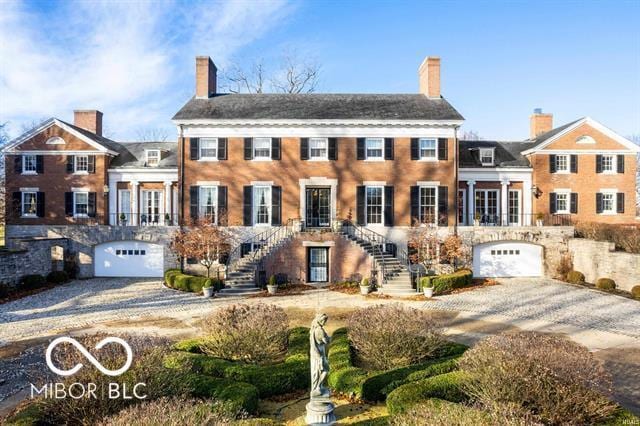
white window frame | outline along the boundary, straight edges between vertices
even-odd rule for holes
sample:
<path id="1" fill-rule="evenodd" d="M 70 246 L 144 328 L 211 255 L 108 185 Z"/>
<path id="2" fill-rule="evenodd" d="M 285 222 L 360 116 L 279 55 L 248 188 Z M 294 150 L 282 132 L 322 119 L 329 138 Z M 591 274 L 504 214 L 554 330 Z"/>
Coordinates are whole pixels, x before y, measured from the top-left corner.
<path id="1" fill-rule="evenodd" d="M 161 158 L 161 154 L 160 150 L 155 149 L 145 150 L 146 158 L 146 165 L 150 167 L 156 167 L 159 165 Z M 152 165 L 151 159 L 152 161 L 152 157 L 156 157 L 157 159 L 156 163 Z"/>
<path id="2" fill-rule="evenodd" d="M 522 209 L 522 205 L 523 203 L 521 189 L 509 189 L 507 193 L 507 207 L 506 218 L 509 225 L 521 225 Z M 517 213 L 517 222 L 511 222 L 511 207 L 510 203 L 511 199 L 511 193 L 516 193 L 518 197 L 517 208 L 518 212 Z"/>
<path id="3" fill-rule="evenodd" d="M 385 139 L 383 138 L 378 138 L 375 137 L 371 138 L 365 138 L 365 157 L 366 161 L 384 161 Z M 370 143 L 375 143 L 380 143 L 380 156 L 369 156 Z M 378 149 L 376 148 L 370 148 L 373 149 Z"/>
<path id="4" fill-rule="evenodd" d="M 570 164 L 570 155 L 566 154 L 558 154 L 555 158 L 555 173 L 562 174 L 569 174 L 571 165 Z M 560 161 L 561 157 L 564 161 L 564 164 L 565 168 L 560 168 Z"/>
<path id="5" fill-rule="evenodd" d="M 310 161 L 328 161 L 329 142 L 328 138 L 311 137 L 313 138 L 309 138 L 309 148 L 308 157 Z M 323 156 L 313 156 L 312 154 L 313 150 L 312 143 L 315 142 L 321 142 L 319 141 L 323 141 L 325 145 L 325 155 Z"/>
<path id="6" fill-rule="evenodd" d="M 617 191 L 600 191 L 602 195 L 602 204 L 603 208 L 601 214 L 606 215 L 614 215 L 618 214 L 617 211 Z M 605 196 L 611 196 L 611 209 L 605 209 Z"/>
<path id="7" fill-rule="evenodd" d="M 430 138 L 422 137 L 424 138 L 419 138 L 418 142 L 419 144 L 418 149 L 419 147 L 419 157 L 420 161 L 438 161 L 438 139 L 436 138 Z M 423 145 L 422 147 L 423 142 L 427 142 L 428 141 L 433 141 L 434 143 L 434 152 L 433 156 L 429 156 L 423 155 Z M 428 148 L 429 150 L 432 148 Z"/>
<path id="8" fill-rule="evenodd" d="M 23 191 L 25 192 L 21 192 L 21 217 L 26 218 L 36 218 L 37 216 L 37 191 Z M 34 195 L 35 205 L 35 213 L 25 213 L 25 199 L 27 194 L 32 194 Z"/>
<path id="9" fill-rule="evenodd" d="M 36 175 L 37 173 L 37 155 L 33 154 L 24 154 L 26 155 L 22 155 L 21 162 L 22 160 L 22 174 L 25 175 Z M 26 168 L 27 160 L 26 162 L 27 157 L 32 158 L 33 160 L 33 170 L 26 170 Z"/>
<path id="10" fill-rule="evenodd" d="M 272 218 L 272 185 L 253 185 L 252 204 L 252 214 L 253 224 L 256 226 L 271 226 Z M 267 223 L 258 223 L 258 207 L 257 198 L 258 190 L 263 188 L 268 188 L 268 194 L 266 202 L 268 213 L 268 218 Z"/>
<path id="11" fill-rule="evenodd" d="M 272 138 L 268 137 L 256 137 L 252 139 L 252 156 L 254 161 L 272 161 Z M 264 142 L 268 141 L 268 155 L 262 155 L 258 156 L 256 153 L 257 148 L 256 147 L 256 141 Z M 263 149 L 265 148 L 260 148 Z"/>
<path id="12" fill-rule="evenodd" d="M 365 188 L 365 218 L 367 225 L 384 225 L 385 193 L 383 185 L 366 185 Z M 369 215 L 368 210 L 369 206 L 368 197 L 368 193 L 369 189 L 375 189 L 373 188 L 381 190 L 381 203 L 380 205 L 381 209 L 380 222 L 369 222 Z"/>
<path id="13" fill-rule="evenodd" d="M 89 214 L 89 209 L 88 211 L 89 205 L 89 192 L 83 191 L 79 191 L 81 192 L 73 192 L 73 217 L 78 217 L 82 218 L 89 217 L 88 212 Z M 85 195 L 86 197 L 87 213 L 77 213 L 77 199 L 78 195 Z"/>
<path id="14" fill-rule="evenodd" d="M 438 190 L 438 186 L 434 185 L 420 185 L 419 188 L 419 194 L 418 192 L 419 201 L 418 205 L 419 209 L 418 213 L 420 222 L 420 225 L 438 225 L 438 210 L 439 202 L 438 195 L 439 197 Z M 422 199 L 422 190 L 429 188 L 434 189 L 434 215 L 434 219 L 432 223 L 427 223 L 422 221 L 422 212 L 423 208 Z"/>
<path id="15" fill-rule="evenodd" d="M 603 154 L 601 157 L 602 173 L 605 174 L 616 174 L 617 172 L 617 159 L 615 155 L 611 154 Z M 605 170 L 605 158 L 610 159 L 610 164 L 611 168 L 607 170 L 606 168 Z"/>
<path id="16" fill-rule="evenodd" d="M 501 192 L 499 189 L 489 188 L 482 188 L 480 189 L 474 189 L 474 209 L 473 213 L 474 221 L 476 216 L 478 207 L 476 203 L 476 198 L 478 193 L 484 193 L 484 205 L 482 205 L 482 215 L 487 215 L 489 204 L 489 193 L 496 193 L 496 210 L 495 217 L 500 218 L 502 214 L 501 199 Z"/>
<path id="17" fill-rule="evenodd" d="M 495 164 L 495 152 L 494 148 L 479 148 L 479 159 L 482 166 L 494 166 Z M 483 161 L 483 157 L 484 157 L 487 156 L 491 158 L 491 162 L 487 162 Z"/>
<path id="18" fill-rule="evenodd" d="M 467 189 L 465 188 L 461 188 L 459 189 L 458 190 L 458 196 L 459 198 L 461 193 L 462 195 L 462 199 L 460 204 L 460 201 L 458 207 L 462 207 L 462 221 L 458 216 L 459 224 L 460 225 L 465 225 L 467 221 L 468 217 L 467 210 Z M 456 211 L 456 215 L 460 214 L 458 213 L 460 212 Z"/>
<path id="19" fill-rule="evenodd" d="M 198 155 L 200 161 L 218 161 L 218 138 L 212 138 L 206 137 L 208 138 L 200 138 L 198 146 Z M 203 155 L 203 149 L 210 150 L 214 150 L 215 152 L 214 156 L 209 156 Z M 204 147 L 204 143 L 206 143 L 208 147 Z M 213 147 L 209 146 L 209 144 L 213 144 Z"/>
<path id="20" fill-rule="evenodd" d="M 127 222 L 131 223 L 132 209 L 131 190 L 129 189 L 118 189 L 118 211 L 116 219 L 116 223 L 120 221 L 120 217 L 123 213 Z M 123 207 L 123 199 L 128 199 L 129 206 L 128 211 L 125 211 Z M 126 193 L 126 198 L 125 196 Z"/>
<path id="21" fill-rule="evenodd" d="M 73 157 L 74 161 L 74 173 L 77 174 L 88 174 L 89 172 L 89 168 L 88 163 L 89 165 L 89 155 L 77 155 Z M 78 166 L 80 162 L 79 161 L 81 158 L 86 160 L 86 170 L 79 170 Z"/>
<path id="22" fill-rule="evenodd" d="M 204 199 L 205 191 L 211 190 L 215 190 L 212 199 L 213 203 L 212 203 L 214 219 L 212 223 L 217 224 L 219 219 L 218 214 L 218 186 L 210 185 L 205 186 L 199 186 L 198 203 L 198 217 L 205 217 L 206 213 L 206 209 L 207 205 L 203 204 Z"/>
<path id="23" fill-rule="evenodd" d="M 563 190 L 561 191 L 556 191 L 555 212 L 557 214 L 570 214 L 571 208 L 571 191 Z M 565 209 L 560 209 L 559 206 L 559 197 L 562 196 L 565 198 Z"/>

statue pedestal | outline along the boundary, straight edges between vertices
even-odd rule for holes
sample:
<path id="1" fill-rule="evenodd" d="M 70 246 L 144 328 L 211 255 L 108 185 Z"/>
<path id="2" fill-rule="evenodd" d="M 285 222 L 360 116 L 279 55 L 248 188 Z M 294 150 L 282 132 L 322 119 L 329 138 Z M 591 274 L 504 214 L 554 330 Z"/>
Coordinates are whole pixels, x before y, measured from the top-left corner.
<path id="1" fill-rule="evenodd" d="M 328 425 L 332 425 L 336 423 L 336 418 L 334 412 L 334 403 L 327 397 L 313 397 L 310 402 L 306 406 L 306 415 L 305 420 L 308 425 L 316 425 L 321 426 Z"/>

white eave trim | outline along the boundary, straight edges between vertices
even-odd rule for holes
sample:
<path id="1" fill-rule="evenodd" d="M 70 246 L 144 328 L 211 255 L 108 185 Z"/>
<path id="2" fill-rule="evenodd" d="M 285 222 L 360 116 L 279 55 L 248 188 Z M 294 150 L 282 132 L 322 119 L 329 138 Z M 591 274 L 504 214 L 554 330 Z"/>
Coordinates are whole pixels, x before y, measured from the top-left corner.
<path id="1" fill-rule="evenodd" d="M 118 152 L 109 149 L 87 137 L 83 134 L 70 127 L 61 121 L 55 118 L 50 118 L 42 123 L 38 126 L 24 133 L 20 136 L 10 142 L 6 147 L 2 149 L 2 153 L 21 153 L 26 152 L 33 153 L 42 151 L 21 151 L 14 149 L 24 142 L 32 137 L 54 125 L 56 125 L 71 134 L 87 143 L 96 149 L 100 153 L 110 154 L 116 156 Z M 58 154 L 68 153 L 68 151 L 59 150 L 61 151 L 53 151 Z M 90 153 L 90 151 L 84 151 L 82 152 Z M 43 151 L 48 153 L 52 151 Z"/>
<path id="2" fill-rule="evenodd" d="M 369 120 L 365 119 L 353 120 L 325 119 L 286 119 L 282 120 L 262 119 L 230 119 L 226 120 L 210 119 L 188 119 L 184 120 L 171 120 L 176 125 L 217 127 L 236 126 L 245 126 L 306 127 L 358 126 L 387 126 L 410 127 L 444 127 L 459 126 L 463 124 L 465 120 Z"/>
<path id="3" fill-rule="evenodd" d="M 589 117 L 584 117 L 562 131 L 548 139 L 542 143 L 528 150 L 521 152 L 522 155 L 526 155 L 536 153 L 543 150 L 547 146 L 579 126 L 585 124 L 589 125 L 627 148 L 631 152 L 637 153 L 640 152 L 640 147 L 631 141 L 593 119 Z M 594 152 L 601 150 L 590 150 Z M 619 150 L 623 153 L 627 151 Z M 548 153 L 552 151 L 544 151 Z"/>
<path id="4" fill-rule="evenodd" d="M 531 173 L 534 169 L 530 167 L 487 167 L 479 168 L 481 167 L 473 168 L 465 168 L 459 167 L 459 172 L 488 172 L 486 173 L 493 172 L 526 172 Z"/>
<path id="5" fill-rule="evenodd" d="M 113 168 L 106 170 L 110 173 L 159 173 L 157 174 L 166 173 L 177 173 L 179 169 L 175 168 Z"/>

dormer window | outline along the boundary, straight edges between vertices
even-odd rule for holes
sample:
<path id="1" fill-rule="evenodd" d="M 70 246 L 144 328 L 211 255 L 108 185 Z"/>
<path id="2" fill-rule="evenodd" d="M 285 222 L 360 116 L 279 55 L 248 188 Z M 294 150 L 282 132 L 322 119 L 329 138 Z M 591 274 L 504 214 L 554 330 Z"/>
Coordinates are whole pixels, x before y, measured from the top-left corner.
<path id="1" fill-rule="evenodd" d="M 492 148 L 480 148 L 479 151 L 480 161 L 483 167 L 484 166 L 493 166 L 494 164 L 494 149 Z"/>
<path id="2" fill-rule="evenodd" d="M 146 150 L 146 165 L 150 167 L 156 167 L 159 165 L 160 159 L 160 150 Z"/>

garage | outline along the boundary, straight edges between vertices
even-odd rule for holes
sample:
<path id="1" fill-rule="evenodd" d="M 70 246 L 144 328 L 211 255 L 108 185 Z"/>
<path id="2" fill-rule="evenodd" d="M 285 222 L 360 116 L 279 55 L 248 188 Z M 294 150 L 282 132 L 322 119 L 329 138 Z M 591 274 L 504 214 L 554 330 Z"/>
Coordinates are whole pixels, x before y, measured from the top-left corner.
<path id="1" fill-rule="evenodd" d="M 94 275 L 97 277 L 162 277 L 164 270 L 164 247 L 161 245 L 137 241 L 119 241 L 100 244 L 95 246 L 94 255 Z"/>
<path id="2" fill-rule="evenodd" d="M 543 259 L 543 250 L 542 246 L 521 242 L 501 241 L 481 244 L 474 246 L 473 251 L 473 270 L 474 276 L 483 277 L 540 277 L 543 273 L 542 263 Z"/>

